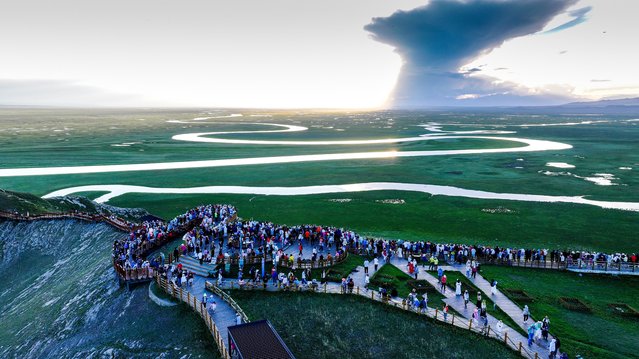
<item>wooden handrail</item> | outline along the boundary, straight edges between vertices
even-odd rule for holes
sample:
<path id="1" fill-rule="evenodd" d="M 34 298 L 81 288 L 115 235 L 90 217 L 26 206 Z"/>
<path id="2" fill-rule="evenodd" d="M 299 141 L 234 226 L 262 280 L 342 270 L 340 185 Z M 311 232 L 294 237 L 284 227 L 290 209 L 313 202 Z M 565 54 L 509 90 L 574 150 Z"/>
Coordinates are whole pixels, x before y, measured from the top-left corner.
<path id="1" fill-rule="evenodd" d="M 188 291 L 186 301 L 181 287 L 179 292 L 173 283 L 168 281 L 157 274 L 154 278 L 156 282 L 163 291 L 168 294 L 186 304 L 198 313 L 211 333 L 221 355 L 225 359 L 229 359 L 231 358 L 225 343 L 219 330 L 204 304 L 195 297 L 190 295 Z"/>

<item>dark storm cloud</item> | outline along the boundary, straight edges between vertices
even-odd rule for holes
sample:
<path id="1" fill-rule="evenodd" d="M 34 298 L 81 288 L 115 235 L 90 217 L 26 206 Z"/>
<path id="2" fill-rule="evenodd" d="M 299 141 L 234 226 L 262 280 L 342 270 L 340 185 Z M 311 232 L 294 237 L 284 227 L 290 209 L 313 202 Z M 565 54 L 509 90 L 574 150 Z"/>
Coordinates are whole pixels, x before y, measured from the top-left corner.
<path id="1" fill-rule="evenodd" d="M 505 104 L 516 104 L 518 96 L 512 93 L 512 89 L 502 85 L 494 85 L 488 81 L 459 72 L 460 67 L 502 45 L 506 40 L 538 32 L 556 15 L 575 3 L 577 0 L 518 0 L 514 1 L 492 0 L 446 1 L 439 0 L 409 11 L 399 11 L 386 18 L 375 18 L 365 28 L 375 40 L 393 46 L 404 62 L 394 97 L 394 104 L 399 107 L 418 107 L 438 105 L 457 105 L 459 97 L 476 101 L 490 97 L 492 102 L 499 102 L 499 98 L 503 99 Z M 464 96 L 472 93 L 477 96 Z"/>

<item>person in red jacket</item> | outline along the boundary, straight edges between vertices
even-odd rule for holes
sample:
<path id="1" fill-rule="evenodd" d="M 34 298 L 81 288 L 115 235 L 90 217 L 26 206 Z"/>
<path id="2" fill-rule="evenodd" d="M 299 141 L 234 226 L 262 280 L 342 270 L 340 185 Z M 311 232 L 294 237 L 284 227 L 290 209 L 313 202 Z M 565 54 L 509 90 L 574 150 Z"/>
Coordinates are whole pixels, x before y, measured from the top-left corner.
<path id="1" fill-rule="evenodd" d="M 441 278 L 441 285 L 440 290 L 443 292 L 441 293 L 445 293 L 446 289 L 447 276 L 444 274 Z"/>

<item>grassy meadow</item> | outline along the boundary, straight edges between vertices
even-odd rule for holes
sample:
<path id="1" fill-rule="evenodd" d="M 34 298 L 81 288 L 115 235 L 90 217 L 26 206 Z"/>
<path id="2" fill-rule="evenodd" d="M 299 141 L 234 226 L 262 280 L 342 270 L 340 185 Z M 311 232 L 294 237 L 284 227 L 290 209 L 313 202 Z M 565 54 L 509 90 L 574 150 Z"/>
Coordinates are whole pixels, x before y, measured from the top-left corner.
<path id="1" fill-rule="evenodd" d="M 199 143 L 171 140 L 172 135 L 196 132 L 266 130 L 275 129 L 258 123 L 275 123 L 306 126 L 310 130 L 302 132 L 216 135 L 225 138 L 273 140 L 326 140 L 412 137 L 427 133 L 420 125 L 434 122 L 442 124 L 442 130 L 470 131 L 484 129 L 517 132 L 507 136 L 560 141 L 574 145 L 571 150 L 521 153 L 485 154 L 335 161 L 174 170 L 0 178 L 0 188 L 42 195 L 68 187 L 96 184 L 125 184 L 158 187 L 188 187 L 218 185 L 271 186 L 305 186 L 379 181 L 447 185 L 461 188 L 499 192 L 580 196 L 600 200 L 639 201 L 637 166 L 639 159 L 636 143 L 639 127 L 637 122 L 624 122 L 628 117 L 566 116 L 522 116 L 456 113 L 382 111 L 358 113 L 238 110 L 52 110 L 0 109 L 0 140 L 3 150 L 0 168 L 9 168 L 144 163 L 307 154 L 517 147 L 515 142 L 473 138 L 370 145 L 297 146 Z M 168 219 L 188 208 L 203 203 L 232 203 L 239 208 L 241 216 L 292 224 L 313 223 L 344 226 L 372 236 L 413 240 L 430 240 L 519 246 L 530 245 L 556 248 L 637 251 L 635 234 L 639 229 L 639 213 L 604 209 L 583 205 L 481 200 L 396 191 L 297 196 L 130 194 L 112 199 L 109 204 L 126 207 L 141 207 Z M 600 186 L 582 179 L 597 173 L 607 173 L 616 176 L 612 186 Z M 533 126 L 545 123 L 578 122 L 587 120 L 609 122 L 575 126 Z M 232 113 L 244 113 L 244 117 L 220 118 L 184 123 L 166 122 L 170 120 L 187 121 L 197 117 L 221 117 Z M 547 162 L 565 162 L 575 165 L 575 169 L 562 169 L 545 166 Z M 510 213 L 486 213 L 481 209 L 508 208 Z M 403 199 L 405 204 L 378 203 L 386 199 Z M 82 194 L 95 199 L 103 193 L 91 192 Z M 344 198 L 352 199 L 347 203 L 329 201 Z"/>
<path id="2" fill-rule="evenodd" d="M 232 296 L 252 320 L 267 319 L 271 321 L 282 338 L 297 358 L 436 358 L 484 358 L 488 357 L 511 358 L 517 357 L 516 353 L 495 341 L 489 341 L 476 334 L 436 322 L 425 317 L 352 295 L 334 295 L 311 293 L 233 291 Z"/>
<path id="3" fill-rule="evenodd" d="M 625 276 L 581 275 L 576 273 L 551 270 L 493 266 L 481 266 L 481 274 L 488 280 L 497 279 L 500 290 L 524 291 L 524 296 L 509 296 L 521 307 L 528 304 L 532 317 L 539 321 L 547 314 L 550 320 L 550 332 L 561 339 L 563 349 L 574 356 L 578 354 L 585 358 L 619 358 L 638 357 L 639 349 L 639 312 L 634 313 L 624 305 L 639 311 L 639 277 Z M 566 306 L 560 298 L 575 298 L 583 303 L 583 307 Z"/>

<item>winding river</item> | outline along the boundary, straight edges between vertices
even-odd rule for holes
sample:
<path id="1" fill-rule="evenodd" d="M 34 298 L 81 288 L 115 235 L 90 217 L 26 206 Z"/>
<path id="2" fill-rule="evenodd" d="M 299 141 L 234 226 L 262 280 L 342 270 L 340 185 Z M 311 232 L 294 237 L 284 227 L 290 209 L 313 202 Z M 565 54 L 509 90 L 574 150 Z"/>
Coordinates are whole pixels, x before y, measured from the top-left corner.
<path id="1" fill-rule="evenodd" d="M 215 135 L 268 133 L 283 132 L 299 132 L 309 130 L 302 126 L 267 123 L 250 123 L 250 125 L 263 125 L 277 128 L 272 130 L 234 131 L 224 131 L 178 134 L 171 138 L 177 141 L 253 145 L 320 146 L 386 144 L 447 139 L 463 139 L 467 138 L 517 142 L 523 146 L 508 148 L 417 151 L 381 151 L 263 157 L 211 160 L 149 163 L 135 164 L 53 167 L 0 169 L 0 177 L 31 176 L 163 170 L 291 163 L 323 161 L 336 161 L 409 157 L 464 155 L 491 153 L 506 153 L 567 150 L 573 147 L 568 144 L 551 141 L 509 137 L 500 137 L 494 136 L 514 133 L 509 131 L 482 130 L 476 131 L 443 131 L 438 124 L 429 124 L 421 126 L 430 133 L 413 137 L 360 140 L 316 141 L 299 141 L 232 139 L 220 138 Z M 109 192 L 97 198 L 96 202 L 102 203 L 128 193 L 179 194 L 223 194 L 290 195 L 302 195 L 391 190 L 420 192 L 438 195 L 485 199 L 586 204 L 605 208 L 634 211 L 639 211 L 639 203 L 631 202 L 615 202 L 591 200 L 580 196 L 558 196 L 488 192 L 438 185 L 386 182 L 368 182 L 347 184 L 288 187 L 211 186 L 183 188 L 160 188 L 130 185 L 108 184 L 71 187 L 52 192 L 42 197 L 48 198 L 90 191 Z M 174 123 L 202 123 L 212 117 L 204 117 L 186 121 L 167 121 Z"/>

